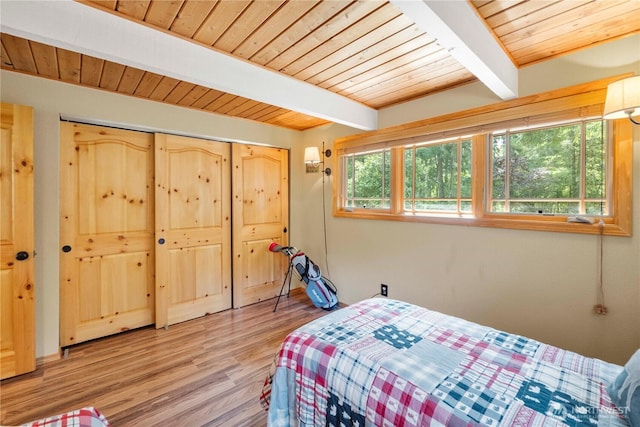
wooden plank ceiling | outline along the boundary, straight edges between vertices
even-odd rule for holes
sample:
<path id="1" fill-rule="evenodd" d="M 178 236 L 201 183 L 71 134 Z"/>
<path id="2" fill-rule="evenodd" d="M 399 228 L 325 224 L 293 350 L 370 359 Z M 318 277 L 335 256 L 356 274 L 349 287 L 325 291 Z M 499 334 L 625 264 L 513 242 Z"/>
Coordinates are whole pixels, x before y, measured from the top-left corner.
<path id="1" fill-rule="evenodd" d="M 378 0 L 355 1 L 345 0 L 261 0 L 257 1 L 231 0 L 206 1 L 198 0 L 87 0 L 84 4 L 164 31 L 341 95 L 375 109 L 382 108 L 475 81 L 476 77 L 455 60 L 433 37 L 418 28 L 414 22 L 390 2 Z M 4 69 L 162 102 L 261 122 L 293 129 L 302 130 L 325 124 L 327 120 L 139 69 L 3 33 L 1 65 Z M 592 46 L 640 32 L 640 1 L 633 0 L 472 0 L 471 3 L 517 68 L 558 57 Z"/>

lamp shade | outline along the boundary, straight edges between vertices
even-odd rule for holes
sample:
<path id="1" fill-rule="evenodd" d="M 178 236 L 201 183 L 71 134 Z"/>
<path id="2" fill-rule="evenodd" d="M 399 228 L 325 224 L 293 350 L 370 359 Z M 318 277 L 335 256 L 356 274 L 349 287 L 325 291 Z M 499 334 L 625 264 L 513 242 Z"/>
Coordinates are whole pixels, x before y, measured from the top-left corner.
<path id="1" fill-rule="evenodd" d="M 617 119 L 640 115 L 640 76 L 635 76 L 614 82 L 608 85 L 603 117 L 606 119 Z"/>
<path id="2" fill-rule="evenodd" d="M 304 161 L 306 163 L 318 163 L 320 162 L 319 151 L 317 147 L 307 147 L 305 148 Z"/>

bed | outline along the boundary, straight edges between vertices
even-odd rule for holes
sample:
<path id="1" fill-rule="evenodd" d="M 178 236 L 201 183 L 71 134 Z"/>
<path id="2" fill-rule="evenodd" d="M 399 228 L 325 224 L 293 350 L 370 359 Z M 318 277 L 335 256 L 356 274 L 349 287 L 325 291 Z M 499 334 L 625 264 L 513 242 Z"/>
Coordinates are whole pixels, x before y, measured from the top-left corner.
<path id="1" fill-rule="evenodd" d="M 261 399 L 268 412 L 268 426 L 470 426 L 475 425 L 498 426 L 629 426 L 640 400 L 640 389 L 626 389 L 617 407 L 610 396 L 620 397 L 620 389 L 611 390 L 617 379 L 618 387 L 630 382 L 631 375 L 621 366 L 590 358 L 527 338 L 497 330 L 400 301 L 383 298 L 372 298 L 334 311 L 295 330 L 284 340 L 262 391 Z M 632 357 L 640 359 L 640 350 Z"/>

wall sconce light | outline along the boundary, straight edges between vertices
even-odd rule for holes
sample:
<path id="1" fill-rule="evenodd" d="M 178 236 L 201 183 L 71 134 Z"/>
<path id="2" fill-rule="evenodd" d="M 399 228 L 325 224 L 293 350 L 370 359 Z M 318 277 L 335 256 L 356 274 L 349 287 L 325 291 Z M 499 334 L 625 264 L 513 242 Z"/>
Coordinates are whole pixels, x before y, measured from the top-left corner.
<path id="1" fill-rule="evenodd" d="M 325 161 L 324 160 L 325 157 L 330 157 L 332 153 L 330 149 L 324 150 L 324 143 L 323 141 L 323 158 L 321 162 L 318 147 L 305 147 L 304 161 L 306 168 L 306 173 L 315 173 L 320 172 L 320 164 L 324 165 Z M 321 171 L 328 176 L 331 175 L 331 168 L 326 168 Z"/>
<path id="2" fill-rule="evenodd" d="M 640 115 L 640 75 L 638 75 L 614 82 L 608 85 L 603 117 L 605 119 L 618 119 L 628 117 L 633 124 L 640 125 L 640 122 L 634 120 L 631 116 Z"/>

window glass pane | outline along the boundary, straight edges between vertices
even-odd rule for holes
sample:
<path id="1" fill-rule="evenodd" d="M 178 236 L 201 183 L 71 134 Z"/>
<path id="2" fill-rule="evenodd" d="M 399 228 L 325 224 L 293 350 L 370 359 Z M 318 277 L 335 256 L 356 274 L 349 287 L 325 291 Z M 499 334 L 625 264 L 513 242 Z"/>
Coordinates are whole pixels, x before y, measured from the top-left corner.
<path id="1" fill-rule="evenodd" d="M 580 194 L 580 151 L 581 131 L 580 124 L 528 131 L 511 134 L 509 142 L 509 195 L 511 199 L 541 199 L 578 198 Z"/>
<path id="2" fill-rule="evenodd" d="M 355 181 L 355 177 L 354 156 L 345 156 L 344 160 L 346 180 L 347 185 L 346 186 L 345 193 L 348 201 L 351 202 L 354 197 L 354 188 L 353 184 Z M 349 207 L 353 207 L 351 203 L 347 203 Z"/>
<path id="3" fill-rule="evenodd" d="M 413 198 L 413 170 L 414 148 L 407 148 L 404 152 L 404 196 L 405 200 Z M 409 206 L 405 205 L 405 209 L 411 209 L 411 202 L 409 202 Z"/>
<path id="4" fill-rule="evenodd" d="M 350 207 L 354 207 L 371 209 L 390 208 L 390 201 L 387 199 L 385 200 L 373 198 L 356 198 L 351 201 Z"/>
<path id="5" fill-rule="evenodd" d="M 418 210 L 440 211 L 447 212 L 453 212 L 457 211 L 457 200 L 417 200 L 415 203 L 415 209 Z"/>
<path id="6" fill-rule="evenodd" d="M 511 213 L 528 213 L 551 214 L 579 214 L 579 202 L 542 201 L 529 202 L 511 201 L 509 207 Z"/>
<path id="7" fill-rule="evenodd" d="M 598 202 L 586 202 L 585 205 L 585 213 L 588 215 L 600 216 L 601 215 L 608 215 L 607 211 L 606 204 L 604 201 Z"/>
<path id="8" fill-rule="evenodd" d="M 470 199 L 463 207 L 461 200 L 471 198 L 471 187 L 472 145 L 471 140 L 455 141 L 434 144 L 413 146 L 404 149 L 404 206 L 405 210 L 441 212 L 455 213 L 472 211 Z"/>
<path id="9" fill-rule="evenodd" d="M 460 198 L 472 198 L 472 140 L 461 141 L 460 148 L 461 152 L 460 157 L 461 168 L 460 169 Z"/>
<path id="10" fill-rule="evenodd" d="M 495 134 L 492 139 L 492 151 L 491 153 L 492 157 L 491 161 L 492 165 L 492 197 L 494 200 L 499 199 L 504 199 L 506 192 L 506 134 Z"/>
<path id="11" fill-rule="evenodd" d="M 384 171 L 383 182 L 383 207 L 390 207 L 391 183 L 391 153 L 389 149 L 383 151 L 383 167 Z"/>
<path id="12" fill-rule="evenodd" d="M 605 197 L 606 158 L 605 145 L 606 139 L 604 136 L 604 123 L 600 120 L 586 123 L 586 174 L 585 178 L 586 194 L 586 198 L 591 199 L 601 199 Z"/>
<path id="13" fill-rule="evenodd" d="M 493 201 L 491 207 L 491 211 L 494 212 L 500 212 L 498 213 L 506 212 L 506 205 L 504 201 Z"/>
<path id="14" fill-rule="evenodd" d="M 390 204 L 390 150 L 384 150 L 375 152 L 354 154 L 344 156 L 344 162 L 346 174 L 345 184 L 346 206 L 352 208 L 360 207 L 363 208 L 388 208 Z"/>
<path id="15" fill-rule="evenodd" d="M 543 214 L 593 214 L 595 202 L 605 201 L 606 181 L 606 141 L 603 121 L 595 120 L 588 122 L 577 122 L 559 126 L 514 132 L 508 132 L 492 135 L 491 146 L 491 194 L 489 198 L 489 205 L 492 212 Z"/>
<path id="16" fill-rule="evenodd" d="M 457 198 L 458 171 L 457 150 L 457 144 L 438 144 L 440 145 L 424 146 L 416 149 L 415 198 Z"/>

